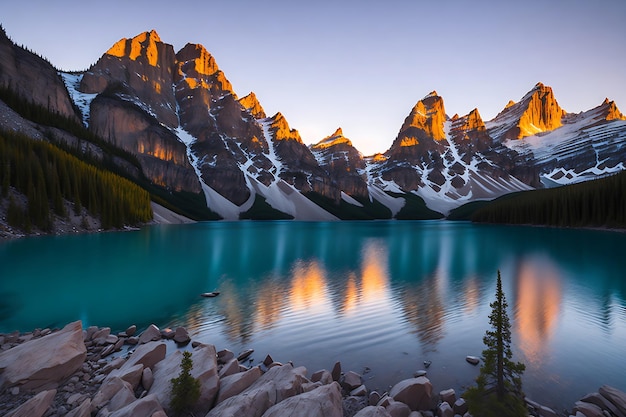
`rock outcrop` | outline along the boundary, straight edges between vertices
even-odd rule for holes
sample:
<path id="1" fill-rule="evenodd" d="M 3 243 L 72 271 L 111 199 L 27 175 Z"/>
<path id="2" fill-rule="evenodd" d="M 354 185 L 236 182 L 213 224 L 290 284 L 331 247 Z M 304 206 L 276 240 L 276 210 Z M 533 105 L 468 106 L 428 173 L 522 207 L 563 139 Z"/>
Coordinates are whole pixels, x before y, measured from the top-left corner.
<path id="1" fill-rule="evenodd" d="M 32 340 L 7 351 L 0 353 L 0 388 L 11 386 L 18 386 L 22 389 L 29 390 L 36 390 L 44 388 L 55 388 L 58 383 L 72 374 L 81 367 L 86 357 L 86 348 L 83 338 L 81 322 L 77 321 L 67 325 L 60 331 L 41 338 Z"/>

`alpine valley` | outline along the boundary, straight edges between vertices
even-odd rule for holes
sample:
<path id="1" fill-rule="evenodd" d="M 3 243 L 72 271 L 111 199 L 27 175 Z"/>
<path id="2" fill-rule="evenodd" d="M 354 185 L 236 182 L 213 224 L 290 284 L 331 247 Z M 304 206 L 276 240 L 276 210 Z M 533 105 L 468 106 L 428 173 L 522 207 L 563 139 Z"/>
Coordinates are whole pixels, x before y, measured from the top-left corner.
<path id="1" fill-rule="evenodd" d="M 281 113 L 268 116 L 254 93 L 239 97 L 211 54 L 200 44 L 188 44 L 177 52 L 152 30 L 117 42 L 86 72 L 60 72 L 45 60 L 12 42 L 3 29 L 0 34 L 0 86 L 17 97 L 84 127 L 94 140 L 78 136 L 73 131 L 47 125 L 11 107 L 4 99 L 0 104 L 0 130 L 58 144 L 93 159 L 106 160 L 110 168 L 149 190 L 155 201 L 195 219 L 267 219 L 290 218 L 301 220 L 368 219 L 420 219 L 439 218 L 468 201 L 493 199 L 507 193 L 582 182 L 626 169 L 626 118 L 609 98 L 588 111 L 575 114 L 560 108 L 551 88 L 539 82 L 517 102 L 510 101 L 494 119 L 484 122 L 477 108 L 466 115 L 447 116 L 443 98 L 434 91 L 416 102 L 405 118 L 391 147 L 383 153 L 364 157 L 339 128 L 315 144 L 307 146 Z"/>

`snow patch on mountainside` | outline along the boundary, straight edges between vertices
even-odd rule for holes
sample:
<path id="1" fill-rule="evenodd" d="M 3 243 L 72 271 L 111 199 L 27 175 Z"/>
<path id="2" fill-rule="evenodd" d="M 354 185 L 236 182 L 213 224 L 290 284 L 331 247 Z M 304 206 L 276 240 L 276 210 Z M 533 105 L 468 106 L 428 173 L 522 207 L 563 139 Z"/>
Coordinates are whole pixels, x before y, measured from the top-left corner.
<path id="1" fill-rule="evenodd" d="M 341 196 L 342 200 L 350 204 L 360 207 L 365 207 L 361 203 L 349 195 L 342 191 L 341 192 Z"/>
<path id="2" fill-rule="evenodd" d="M 64 82 L 72 100 L 81 111 L 84 126 L 88 126 L 90 114 L 90 104 L 97 95 L 98 94 L 91 94 L 83 93 L 79 91 L 80 84 L 84 74 L 76 74 L 60 72 L 59 73 Z"/>
<path id="3" fill-rule="evenodd" d="M 368 185 L 368 191 L 370 195 L 370 202 L 373 198 L 376 200 L 388 208 L 389 208 L 392 213 L 392 216 L 395 216 L 402 208 L 405 205 L 406 201 L 403 197 L 395 197 L 391 196 L 381 189 L 373 185 Z"/>

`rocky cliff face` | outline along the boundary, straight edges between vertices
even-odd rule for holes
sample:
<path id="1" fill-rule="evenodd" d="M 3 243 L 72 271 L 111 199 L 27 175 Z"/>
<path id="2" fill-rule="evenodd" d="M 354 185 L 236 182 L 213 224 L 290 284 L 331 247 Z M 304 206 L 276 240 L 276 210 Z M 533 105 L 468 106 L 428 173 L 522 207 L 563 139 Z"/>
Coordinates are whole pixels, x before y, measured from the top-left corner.
<path id="1" fill-rule="evenodd" d="M 343 135 L 342 129 L 338 128 L 334 133 L 315 144 L 310 147 L 320 166 L 325 170 L 334 183 L 335 182 L 339 190 L 355 197 L 367 198 L 369 194 L 367 186 L 367 178 L 364 172 L 366 165 L 362 156 L 358 150 L 353 146 L 351 141 Z"/>
<path id="2" fill-rule="evenodd" d="M 30 52 L 14 44 L 7 36 L 3 28 L 0 28 L 0 86 L 8 88 L 27 100 L 67 117 L 78 120 L 74 107 L 61 77 L 50 63 Z"/>
<path id="3" fill-rule="evenodd" d="M 538 82 L 533 89 L 522 98 L 520 102 L 516 103 L 509 102 L 503 111 L 496 116 L 487 126 L 491 136 L 497 137 L 501 140 L 513 139 L 519 139 L 537 134 L 542 132 L 554 130 L 562 125 L 562 119 L 566 113 L 559 105 L 555 98 L 551 88 Z"/>

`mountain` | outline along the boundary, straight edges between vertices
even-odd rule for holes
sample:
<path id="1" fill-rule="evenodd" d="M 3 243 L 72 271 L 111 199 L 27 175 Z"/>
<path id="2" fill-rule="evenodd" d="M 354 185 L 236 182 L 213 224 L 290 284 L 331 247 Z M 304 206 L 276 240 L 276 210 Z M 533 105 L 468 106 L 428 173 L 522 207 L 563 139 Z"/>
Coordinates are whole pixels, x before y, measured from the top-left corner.
<path id="1" fill-rule="evenodd" d="M 214 212 L 223 219 L 256 218 L 291 218 L 309 220 L 388 218 L 433 218 L 432 212 L 422 217 L 423 199 L 429 208 L 443 213 L 466 202 L 494 198 L 512 192 L 548 187 L 594 178 L 624 169 L 626 158 L 626 120 L 613 101 L 606 100 L 596 108 L 577 114 L 568 113 L 559 106 L 552 89 L 539 82 L 517 102 L 510 101 L 493 120 L 484 121 L 477 108 L 465 115 L 447 116 L 443 98 L 433 90 L 411 108 L 390 148 L 381 154 L 363 156 L 340 129 L 308 147 L 281 112 L 269 117 L 254 92 L 240 98 L 205 46 L 189 43 L 177 52 L 153 30 L 115 43 L 87 70 L 80 73 L 61 73 L 43 59 L 13 44 L 0 30 L 0 86 L 85 126 L 101 143 L 96 154 L 106 156 L 110 151 L 103 144 L 132 156 L 136 164 L 129 168 L 127 159 L 113 159 L 113 166 L 125 165 L 124 173 L 152 189 L 151 193 L 188 213 Z M 20 128 L 23 133 L 41 139 L 42 124 L 2 120 L 0 129 Z M 83 143 L 57 131 L 69 143 Z"/>

